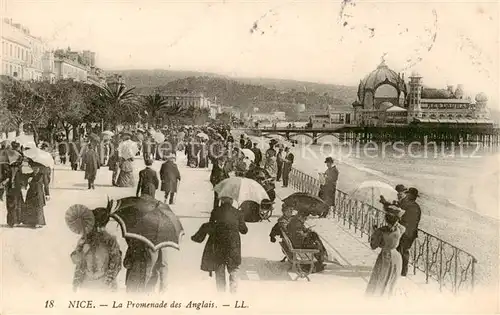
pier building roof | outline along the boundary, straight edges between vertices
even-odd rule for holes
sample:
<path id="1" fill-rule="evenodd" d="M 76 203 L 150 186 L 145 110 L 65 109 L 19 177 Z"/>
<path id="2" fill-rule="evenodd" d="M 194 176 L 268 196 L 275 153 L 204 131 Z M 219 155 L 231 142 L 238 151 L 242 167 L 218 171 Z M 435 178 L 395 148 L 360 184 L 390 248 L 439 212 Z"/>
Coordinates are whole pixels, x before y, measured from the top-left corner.
<path id="1" fill-rule="evenodd" d="M 393 86 L 398 92 L 398 97 L 401 91 L 406 94 L 406 85 L 402 76 L 393 70 L 388 67 L 383 60 L 375 70 L 368 74 L 365 78 L 361 80 L 359 85 L 357 94 L 359 103 L 363 104 L 365 100 L 365 93 L 369 90 L 373 95 L 379 86 L 386 84 Z"/>

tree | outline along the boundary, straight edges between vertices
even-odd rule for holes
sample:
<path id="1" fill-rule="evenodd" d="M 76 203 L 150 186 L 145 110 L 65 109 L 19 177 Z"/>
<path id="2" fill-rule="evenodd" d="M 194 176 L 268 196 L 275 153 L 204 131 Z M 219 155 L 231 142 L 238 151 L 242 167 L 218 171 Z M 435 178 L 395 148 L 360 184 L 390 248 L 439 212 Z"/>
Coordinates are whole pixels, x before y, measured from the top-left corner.
<path id="1" fill-rule="evenodd" d="M 0 98 L 2 103 L 6 105 L 7 113 L 10 127 L 15 127 L 17 136 L 22 133 L 25 125 L 29 124 L 32 129 L 33 129 L 35 141 L 38 141 L 38 127 L 44 124 L 49 116 L 45 106 L 46 103 L 44 97 L 46 95 L 42 95 L 27 82 L 18 81 L 6 76 L 2 76 L 1 79 L 2 90 Z"/>
<path id="2" fill-rule="evenodd" d="M 112 84 L 103 86 L 100 91 L 99 100 L 102 104 L 105 114 L 103 117 L 104 120 L 116 127 L 117 124 L 125 122 L 131 122 L 141 116 L 142 103 L 136 101 L 136 96 L 133 91 L 135 88 L 127 89 L 124 84 Z"/>
<path id="3" fill-rule="evenodd" d="M 178 104 L 168 105 L 163 105 L 159 108 L 158 113 L 159 117 L 162 121 L 166 121 L 167 124 L 171 124 L 174 120 L 178 119 L 183 116 L 186 112 L 186 108 L 177 103 Z"/>
<path id="4" fill-rule="evenodd" d="M 142 101 L 148 121 L 149 124 L 156 125 L 160 108 L 161 108 L 167 104 L 167 100 L 164 97 L 157 93 L 149 95 L 145 96 L 144 96 Z"/>

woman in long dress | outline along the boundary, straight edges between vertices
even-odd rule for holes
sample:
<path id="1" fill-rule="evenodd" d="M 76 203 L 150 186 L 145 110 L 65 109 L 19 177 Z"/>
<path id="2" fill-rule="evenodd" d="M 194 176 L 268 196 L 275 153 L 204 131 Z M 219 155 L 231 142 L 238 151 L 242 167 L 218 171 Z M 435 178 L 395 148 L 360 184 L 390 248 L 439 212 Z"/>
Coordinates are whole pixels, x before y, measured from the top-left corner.
<path id="1" fill-rule="evenodd" d="M 117 181 L 116 183 L 118 187 L 134 187 L 135 183 L 133 173 L 133 158 L 125 159 L 122 158 L 119 166 L 120 172 L 118 176 Z"/>
<path id="2" fill-rule="evenodd" d="M 386 206 L 385 226 L 375 229 L 371 237 L 370 245 L 372 249 L 382 248 L 374 265 L 370 279 L 366 290 L 366 294 L 372 296 L 392 296 L 395 286 L 401 274 L 402 266 L 402 259 L 401 255 L 397 250 L 398 245 L 401 237 L 405 231 L 405 227 L 398 223 L 404 211 L 394 206 Z"/>
<path id="3" fill-rule="evenodd" d="M 31 167 L 33 171 L 28 180 L 29 184 L 26 196 L 22 218 L 23 223 L 34 228 L 46 225 L 43 208 L 46 204 L 46 200 L 48 200 L 50 195 L 49 191 L 50 173 L 45 166 L 35 163 L 31 163 Z"/>
<path id="4" fill-rule="evenodd" d="M 106 231 L 105 227 L 109 219 L 108 209 L 104 208 L 97 208 L 92 211 L 95 218 L 94 225 L 89 233 L 81 237 L 75 249 L 71 254 L 71 258 L 75 266 L 75 270 L 73 280 L 73 287 L 74 291 L 81 289 L 114 291 L 117 287 L 116 277 L 121 269 L 121 264 L 122 254 L 115 236 L 113 236 Z"/>
<path id="5" fill-rule="evenodd" d="M 5 188 L 6 198 L 7 218 L 7 222 L 8 226 L 12 227 L 18 225 L 22 222 L 22 208 L 24 203 L 22 194 L 21 190 L 23 185 L 23 175 L 20 169 L 20 163 L 16 163 L 16 164 L 8 166 L 4 168 L 4 180 L 2 183 Z"/>

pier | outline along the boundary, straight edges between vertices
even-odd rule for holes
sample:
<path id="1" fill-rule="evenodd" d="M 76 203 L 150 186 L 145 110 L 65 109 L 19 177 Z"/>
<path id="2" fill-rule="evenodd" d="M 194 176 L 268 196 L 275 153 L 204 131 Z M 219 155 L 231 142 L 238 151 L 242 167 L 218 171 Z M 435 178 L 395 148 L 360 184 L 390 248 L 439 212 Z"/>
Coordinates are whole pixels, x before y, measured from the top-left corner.
<path id="1" fill-rule="evenodd" d="M 427 142 L 462 143 L 481 143 L 485 145 L 496 145 L 500 144 L 500 128 L 491 125 L 443 124 L 429 125 L 431 124 L 413 124 L 402 126 L 387 126 L 383 127 L 365 126 L 367 127 L 341 124 L 327 128 L 253 128 L 239 129 L 245 132 L 257 136 L 266 136 L 276 135 L 285 137 L 288 141 L 299 135 L 307 136 L 312 139 L 313 144 L 323 137 L 329 135 L 337 137 L 341 142 L 358 142 L 381 141 L 398 142 L 396 141 L 409 142 L 417 141 L 422 143 Z"/>

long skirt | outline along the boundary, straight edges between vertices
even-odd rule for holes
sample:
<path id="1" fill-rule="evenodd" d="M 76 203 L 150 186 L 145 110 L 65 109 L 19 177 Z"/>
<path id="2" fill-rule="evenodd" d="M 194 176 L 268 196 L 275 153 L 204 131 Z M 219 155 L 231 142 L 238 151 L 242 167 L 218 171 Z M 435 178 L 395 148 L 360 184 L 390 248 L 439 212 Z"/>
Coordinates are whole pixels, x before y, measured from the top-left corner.
<path id="1" fill-rule="evenodd" d="M 378 256 L 374 266 L 372 272 L 366 291 L 366 295 L 379 296 L 387 295 L 389 296 L 393 294 L 396 283 L 400 276 L 402 268 L 402 258 L 400 253 L 395 249 L 390 250 L 388 249 L 382 249 Z"/>
<path id="2" fill-rule="evenodd" d="M 120 170 L 116 184 L 120 187 L 131 187 L 135 186 L 133 172 L 131 172 Z"/>
<path id="3" fill-rule="evenodd" d="M 6 197 L 7 219 L 7 225 L 11 226 L 22 223 L 22 215 L 23 199 L 21 191 L 17 190 L 7 189 Z"/>
<path id="4" fill-rule="evenodd" d="M 32 206 L 28 204 L 24 206 L 22 218 L 23 224 L 24 224 L 32 226 L 39 225 L 46 225 L 46 223 L 44 215 L 43 206 Z"/>

